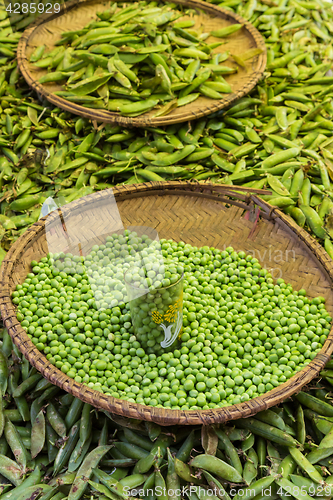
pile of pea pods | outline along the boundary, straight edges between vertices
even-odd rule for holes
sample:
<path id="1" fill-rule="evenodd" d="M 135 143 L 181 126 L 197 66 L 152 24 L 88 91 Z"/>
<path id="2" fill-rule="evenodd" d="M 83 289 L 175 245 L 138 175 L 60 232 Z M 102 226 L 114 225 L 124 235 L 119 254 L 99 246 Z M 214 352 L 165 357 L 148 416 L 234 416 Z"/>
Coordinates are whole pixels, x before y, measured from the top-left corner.
<path id="1" fill-rule="evenodd" d="M 154 423 L 122 417 L 94 408 L 53 385 L 32 367 L 12 342 L 6 330 L 0 329 L 0 500 L 97 500 L 159 500 L 240 500 L 246 498 L 261 500 L 333 498 L 333 407 L 332 403 L 333 361 L 329 361 L 321 375 L 299 394 L 278 406 L 258 413 L 253 417 L 218 425 L 162 427 Z"/>
<path id="2" fill-rule="evenodd" d="M 212 53 L 213 49 L 226 43 L 222 39 L 242 28 L 241 24 L 230 25 L 219 30 L 200 34 L 189 29 L 196 25 L 193 19 L 177 21 L 184 14 L 190 15 L 196 12 L 185 7 L 167 4 L 149 6 L 145 0 L 141 0 L 121 9 L 117 9 L 117 3 L 113 3 L 107 11 L 97 13 L 98 19 L 91 22 L 81 29 L 69 32 L 65 31 L 54 49 L 47 52 L 45 45 L 36 47 L 30 59 L 37 68 L 47 68 L 48 72 L 39 79 L 39 83 L 58 82 L 63 90 L 55 92 L 58 96 L 86 107 L 107 109 L 111 111 L 118 111 L 127 116 L 138 116 L 155 108 L 159 104 L 163 105 L 153 112 L 155 117 L 166 115 L 176 108 L 193 102 L 201 95 L 214 99 L 221 99 L 224 93 L 232 93 L 231 87 L 222 76 L 236 73 L 238 68 L 219 64 L 229 58 L 230 52 Z M 210 34 L 221 39 L 213 43 L 207 43 Z"/>

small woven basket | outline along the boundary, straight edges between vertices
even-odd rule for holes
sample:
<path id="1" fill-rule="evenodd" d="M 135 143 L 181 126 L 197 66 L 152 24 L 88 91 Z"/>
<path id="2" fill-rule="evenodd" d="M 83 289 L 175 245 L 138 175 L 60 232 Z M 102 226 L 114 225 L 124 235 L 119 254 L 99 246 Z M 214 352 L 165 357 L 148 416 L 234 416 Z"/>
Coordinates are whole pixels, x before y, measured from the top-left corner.
<path id="1" fill-rule="evenodd" d="M 262 50 L 261 54 L 246 62 L 245 68 L 239 66 L 237 73 L 226 76 L 226 80 L 231 85 L 233 92 L 225 95 L 222 99 L 212 99 L 202 96 L 190 104 L 177 108 L 165 116 L 153 117 L 158 108 L 134 118 L 123 116 L 119 113 L 109 111 L 105 109 L 91 109 L 75 103 L 70 102 L 58 96 L 54 92 L 63 89 L 58 83 L 40 84 L 37 80 L 48 72 L 33 65 L 29 60 L 32 53 L 37 46 L 45 44 L 51 50 L 60 38 L 62 32 L 81 29 L 96 17 L 96 12 L 106 10 L 107 6 L 104 0 L 72 0 L 62 5 L 59 14 L 43 14 L 31 25 L 25 31 L 20 39 L 17 51 L 17 59 L 19 68 L 28 84 L 39 94 L 55 105 L 74 114 L 105 123 L 117 123 L 123 126 L 147 127 L 152 126 L 158 127 L 197 119 L 222 109 L 228 106 L 251 91 L 262 76 L 266 66 L 266 49 L 264 40 L 255 27 L 250 23 L 231 11 L 197 0 L 176 0 L 176 3 L 196 10 L 196 15 L 192 18 L 196 21 L 195 29 L 202 30 L 209 32 L 237 23 L 243 24 L 243 28 L 225 39 L 226 43 L 215 49 L 214 53 L 229 51 L 234 55 L 241 57 L 248 50 L 258 48 Z M 225 64 L 231 67 L 238 67 L 230 58 Z M 210 36 L 209 43 L 222 40 Z M 189 17 L 183 16 L 183 20 Z"/>
<path id="2" fill-rule="evenodd" d="M 263 267 L 269 270 L 275 278 L 282 277 L 297 290 L 305 288 L 309 297 L 325 296 L 327 309 L 332 316 L 333 308 L 332 282 L 333 276 L 333 262 L 321 246 L 291 219 L 250 192 L 250 189 L 206 183 L 195 184 L 189 182 L 173 181 L 116 187 L 112 191 L 124 226 L 148 226 L 156 229 L 160 238 L 172 239 L 200 247 L 206 245 L 222 249 L 231 246 L 237 251 L 243 250 L 255 256 Z M 243 403 L 217 409 L 184 411 L 146 406 L 107 396 L 73 380 L 52 365 L 41 352 L 37 350 L 16 318 L 16 309 L 11 300 L 11 295 L 17 284 L 22 283 L 30 269 L 30 262 L 46 255 L 48 251 L 45 233 L 45 221 L 52 213 L 34 224 L 14 243 L 3 262 L 0 272 L 0 311 L 5 325 L 14 342 L 29 361 L 34 366 L 51 382 L 86 402 L 115 414 L 142 420 L 152 421 L 162 425 L 183 424 L 193 425 L 217 423 L 250 416 L 279 403 L 297 392 L 314 378 L 327 362 L 333 349 L 333 327 L 319 354 L 301 371 L 287 381 L 264 395 Z M 88 218 L 90 208 L 98 201 L 102 202 L 110 197 L 111 190 L 105 190 L 88 196 L 61 207 L 65 218 L 70 215 L 72 223 L 79 224 L 85 214 Z M 260 218 L 256 217 L 260 206 Z M 107 223 L 103 229 L 108 233 Z"/>

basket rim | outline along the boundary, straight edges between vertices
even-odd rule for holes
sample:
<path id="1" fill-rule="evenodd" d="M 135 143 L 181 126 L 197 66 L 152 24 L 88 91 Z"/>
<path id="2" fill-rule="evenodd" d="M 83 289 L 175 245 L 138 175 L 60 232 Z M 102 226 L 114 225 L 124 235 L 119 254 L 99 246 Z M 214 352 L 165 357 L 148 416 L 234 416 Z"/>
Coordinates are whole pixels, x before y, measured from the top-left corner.
<path id="1" fill-rule="evenodd" d="M 4 260 L 0 269 L 0 312 L 5 326 L 15 344 L 30 362 L 46 379 L 87 403 L 115 414 L 141 420 L 152 421 L 164 426 L 176 424 L 185 425 L 207 425 L 251 416 L 283 401 L 299 391 L 316 376 L 327 362 L 333 350 L 333 325 L 321 350 L 311 362 L 287 381 L 262 395 L 245 402 L 216 409 L 202 410 L 174 410 L 143 405 L 112 397 L 92 389 L 81 383 L 76 382 L 50 363 L 46 358 L 34 345 L 16 318 L 16 312 L 9 290 L 9 276 L 28 243 L 43 232 L 46 218 L 52 216 L 52 212 L 30 227 L 11 247 Z M 114 187 L 112 190 L 107 189 L 76 200 L 63 207 L 64 211 L 79 208 L 95 200 L 97 196 L 105 199 L 111 190 L 116 199 L 121 200 L 137 196 L 156 195 L 162 196 L 170 194 L 200 196 L 218 201 L 233 203 L 229 198 L 231 196 L 242 201 L 234 204 L 248 210 L 255 205 L 260 207 L 263 217 L 269 221 L 278 222 L 286 229 L 290 229 L 303 242 L 319 265 L 326 271 L 329 279 L 333 281 L 333 262 L 320 244 L 279 209 L 271 205 L 254 194 L 250 194 L 249 189 L 203 182 L 195 183 L 188 181 L 168 181 L 164 182 L 149 182 L 135 185 Z"/>
<path id="2" fill-rule="evenodd" d="M 49 91 L 47 87 L 35 80 L 29 69 L 29 62 L 26 55 L 26 50 L 30 39 L 38 27 L 45 22 L 50 21 L 83 4 L 91 4 L 100 2 L 100 0 L 71 0 L 61 6 L 59 13 L 42 14 L 26 29 L 19 40 L 17 51 L 17 60 L 18 66 L 28 85 L 39 94 L 43 96 L 52 104 L 66 111 L 98 122 L 113 123 L 126 127 L 166 126 L 176 123 L 181 123 L 203 117 L 225 108 L 240 98 L 248 94 L 262 77 L 266 67 L 267 59 L 266 46 L 263 38 L 257 29 L 248 21 L 231 11 L 200 0 L 175 0 L 177 4 L 185 5 L 203 10 L 216 17 L 221 17 L 241 23 L 254 40 L 256 47 L 264 50 L 258 57 L 256 68 L 246 78 L 246 83 L 236 92 L 226 95 L 223 99 L 217 100 L 207 98 L 207 104 L 193 111 L 191 104 L 184 106 L 183 111 L 175 119 L 170 115 L 153 118 L 144 114 L 137 117 L 129 117 L 123 116 L 118 113 L 102 109 L 94 109 L 85 107 L 62 98 Z"/>

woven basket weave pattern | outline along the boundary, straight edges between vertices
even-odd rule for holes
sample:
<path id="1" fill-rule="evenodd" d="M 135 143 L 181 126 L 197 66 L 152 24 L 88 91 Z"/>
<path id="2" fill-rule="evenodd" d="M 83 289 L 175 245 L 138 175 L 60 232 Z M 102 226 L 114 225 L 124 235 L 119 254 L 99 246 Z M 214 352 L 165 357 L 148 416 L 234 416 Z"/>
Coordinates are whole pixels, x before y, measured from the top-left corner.
<path id="1" fill-rule="evenodd" d="M 332 316 L 333 310 L 332 282 L 333 276 L 333 263 L 321 246 L 291 219 L 258 198 L 239 187 L 235 193 L 232 186 L 225 186 L 174 181 L 162 183 L 148 183 L 113 189 L 124 227 L 140 225 L 156 228 L 160 238 L 170 238 L 197 246 L 209 245 L 221 249 L 231 246 L 237 251 L 242 250 L 255 256 L 264 268 L 273 269 L 296 289 L 305 288 L 310 298 L 319 295 L 326 297 L 326 308 Z M 10 297 L 17 283 L 22 283 L 28 273 L 31 260 L 38 260 L 48 252 L 44 229 L 45 217 L 26 231 L 14 244 L 8 253 L 0 270 L 0 312 L 11 337 L 30 362 L 52 382 L 85 401 L 114 413 L 129 417 L 154 421 L 163 425 L 213 423 L 249 416 L 281 402 L 315 377 L 327 361 L 333 349 L 333 328 L 322 350 L 309 365 L 285 383 L 260 397 L 243 403 L 219 409 L 182 411 L 144 406 L 113 398 L 102 394 L 74 381 L 50 364 L 43 354 L 36 349 L 17 320 L 15 310 Z M 85 212 L 89 213 L 89 204 L 98 199 L 107 199 L 110 189 L 82 198 L 62 208 L 64 213 L 69 213 L 74 217 Z M 255 204 L 261 206 L 261 217 L 256 225 L 244 217 L 247 210 L 253 211 Z M 231 201 L 230 194 L 234 197 Z"/>

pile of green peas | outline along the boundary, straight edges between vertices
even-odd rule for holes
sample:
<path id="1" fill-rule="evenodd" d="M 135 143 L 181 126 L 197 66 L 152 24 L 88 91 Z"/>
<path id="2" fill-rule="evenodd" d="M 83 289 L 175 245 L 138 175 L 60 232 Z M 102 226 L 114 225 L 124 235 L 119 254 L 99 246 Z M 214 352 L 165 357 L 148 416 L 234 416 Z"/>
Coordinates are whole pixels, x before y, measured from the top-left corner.
<path id="1" fill-rule="evenodd" d="M 154 352 L 154 346 L 144 349 L 134 334 L 129 303 L 123 290 L 115 303 L 96 298 L 97 287 L 107 287 L 106 280 L 115 278 L 111 271 L 100 276 L 98 285 L 89 280 L 101 267 L 101 262 L 108 254 L 109 264 L 104 260 L 105 267 L 119 273 L 117 280 L 121 281 L 120 273 L 140 260 L 152 243 L 146 244 L 139 236 L 135 256 L 128 251 L 128 238 L 120 235 L 111 235 L 105 244 L 94 250 L 85 258 L 59 254 L 48 255 L 38 262 L 32 261 L 32 270 L 22 285 L 18 285 L 12 295 L 13 303 L 17 305 L 17 318 L 36 347 L 43 352 L 51 363 L 76 381 L 114 397 L 146 405 L 176 409 L 206 409 L 222 407 L 250 400 L 278 386 L 306 366 L 320 351 L 329 333 L 331 318 L 325 307 L 323 297 L 307 298 L 305 290 L 294 291 L 291 285 L 279 278 L 275 283 L 270 273 L 261 267 L 256 258 L 228 247 L 223 251 L 205 246 L 200 248 L 170 240 L 161 240 L 152 251 L 160 250 L 164 259 L 184 268 L 183 327 L 180 348 L 157 356 Z M 62 271 L 54 264 L 62 260 L 64 264 Z M 92 260 L 97 267 L 93 269 Z"/>
<path id="2" fill-rule="evenodd" d="M 153 262 L 145 264 L 143 268 L 135 266 L 126 273 L 126 277 L 125 279 L 132 287 L 145 290 L 146 289 L 153 290 L 155 289 L 166 288 L 179 281 L 183 272 L 179 269 L 180 268 L 171 262 L 170 265 L 174 265 L 171 268 L 166 266 L 165 264 L 161 264 L 156 257 Z"/>

